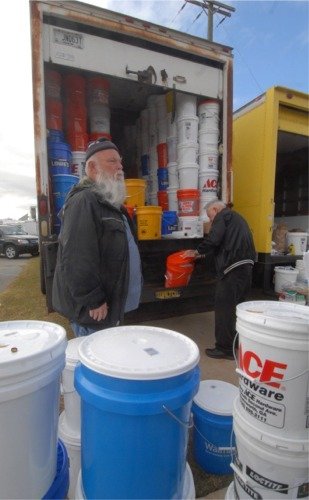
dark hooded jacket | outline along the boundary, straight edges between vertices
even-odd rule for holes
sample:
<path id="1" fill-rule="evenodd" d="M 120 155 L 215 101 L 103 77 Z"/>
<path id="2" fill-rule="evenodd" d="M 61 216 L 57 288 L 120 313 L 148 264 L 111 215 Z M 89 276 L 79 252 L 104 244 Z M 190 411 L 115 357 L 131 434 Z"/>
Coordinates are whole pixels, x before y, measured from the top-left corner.
<path id="1" fill-rule="evenodd" d="M 118 209 L 102 198 L 100 194 L 94 189 L 95 185 L 90 179 L 85 178 L 71 190 L 63 208 L 57 260 L 53 283 L 53 306 L 55 310 L 73 322 L 98 330 L 114 326 L 123 319 L 129 279 L 129 251 L 123 215 L 127 218 L 133 235 L 136 241 L 136 233 L 131 220 L 124 208 Z M 98 322 L 92 319 L 89 314 L 89 310 L 98 307 L 106 302 L 109 308 L 106 319 Z"/>
<path id="2" fill-rule="evenodd" d="M 204 239 L 197 249 L 200 254 L 206 254 L 209 252 L 213 253 L 218 277 L 222 278 L 229 272 L 240 265 L 249 264 L 253 266 L 256 256 L 253 239 L 250 228 L 244 218 L 238 213 L 227 208 L 224 208 L 216 215 L 212 223 L 211 228 L 209 233 Z"/>

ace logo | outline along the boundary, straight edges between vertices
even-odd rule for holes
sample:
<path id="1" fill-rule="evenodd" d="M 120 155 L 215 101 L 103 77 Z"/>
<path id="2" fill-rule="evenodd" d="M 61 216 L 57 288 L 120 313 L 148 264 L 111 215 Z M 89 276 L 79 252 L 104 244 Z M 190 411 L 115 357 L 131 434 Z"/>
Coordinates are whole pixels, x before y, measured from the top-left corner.
<path id="1" fill-rule="evenodd" d="M 251 351 L 244 351 L 242 345 L 240 345 L 239 350 L 239 366 L 243 372 L 244 372 L 249 376 L 262 382 L 266 383 L 271 386 L 279 389 L 281 384 L 277 381 L 284 378 L 285 371 L 287 367 L 287 364 L 278 362 L 273 360 L 269 359 L 262 360 L 255 352 Z"/>
<path id="2" fill-rule="evenodd" d="M 217 180 L 215 179 L 207 179 L 205 183 L 204 187 L 209 188 L 216 188 L 217 186 Z"/>

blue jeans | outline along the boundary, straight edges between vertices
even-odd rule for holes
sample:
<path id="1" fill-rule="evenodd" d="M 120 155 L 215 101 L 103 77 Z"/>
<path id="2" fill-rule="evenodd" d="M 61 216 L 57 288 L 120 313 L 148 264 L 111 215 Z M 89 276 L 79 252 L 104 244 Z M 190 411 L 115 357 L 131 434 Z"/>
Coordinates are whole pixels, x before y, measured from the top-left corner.
<path id="1" fill-rule="evenodd" d="M 75 336 L 77 337 L 86 336 L 91 334 L 98 330 L 96 330 L 92 328 L 83 326 L 78 324 L 79 323 L 71 322 L 70 321 L 70 325 L 72 329 Z"/>

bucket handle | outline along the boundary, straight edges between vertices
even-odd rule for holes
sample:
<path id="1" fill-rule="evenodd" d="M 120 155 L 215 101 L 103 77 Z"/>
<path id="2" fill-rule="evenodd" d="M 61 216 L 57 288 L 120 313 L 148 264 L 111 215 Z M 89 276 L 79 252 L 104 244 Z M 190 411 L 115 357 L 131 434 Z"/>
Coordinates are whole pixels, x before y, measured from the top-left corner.
<path id="1" fill-rule="evenodd" d="M 193 416 L 191 412 L 189 422 L 184 422 L 177 417 L 171 410 L 166 407 L 166 405 L 162 405 L 163 409 L 173 418 L 181 425 L 188 429 L 192 428 L 193 426 Z"/>
<path id="2" fill-rule="evenodd" d="M 246 378 L 250 381 L 254 383 L 257 383 L 261 385 L 266 385 L 271 382 L 273 381 L 271 380 L 265 381 L 261 381 L 257 378 L 255 378 L 251 376 L 246 373 L 240 368 L 239 368 L 237 359 L 236 350 L 236 340 L 239 336 L 238 332 L 237 332 L 234 338 L 233 345 L 233 353 L 234 359 L 236 363 L 236 370 L 235 368 L 236 373 Z M 281 382 L 285 382 L 294 380 L 301 377 L 306 374 L 309 373 L 309 369 L 307 369 L 302 372 L 301 373 L 289 378 L 284 378 L 279 381 Z"/>
<path id="3" fill-rule="evenodd" d="M 233 430 L 231 433 L 230 442 L 230 446 L 226 447 L 221 447 L 216 445 L 207 439 L 200 431 L 197 426 L 193 423 L 193 426 L 198 433 L 203 439 L 205 442 L 215 447 L 220 451 L 226 451 L 230 452 L 232 462 L 233 460 L 233 455 L 235 452 L 236 447 L 232 446 L 232 444 Z M 207 451 L 211 454 L 215 454 L 215 453 L 209 450 Z"/>

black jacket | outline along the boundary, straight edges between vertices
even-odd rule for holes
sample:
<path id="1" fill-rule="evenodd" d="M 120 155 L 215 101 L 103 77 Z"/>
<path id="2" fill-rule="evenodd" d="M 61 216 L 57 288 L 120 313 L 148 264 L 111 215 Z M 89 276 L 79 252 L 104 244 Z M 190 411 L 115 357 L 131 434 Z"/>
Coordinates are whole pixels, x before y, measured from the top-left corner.
<path id="1" fill-rule="evenodd" d="M 238 213 L 227 208 L 225 208 L 216 215 L 213 221 L 209 234 L 205 236 L 202 242 L 197 249 L 200 254 L 206 254 L 211 251 L 214 255 L 217 275 L 221 278 L 235 267 L 247 263 L 253 265 L 256 257 L 254 244 L 250 228 L 244 218 Z"/>
<path id="2" fill-rule="evenodd" d="M 64 206 L 55 273 L 53 283 L 53 306 L 55 310 L 70 320 L 84 326 L 92 327 L 98 330 L 116 325 L 118 321 L 122 321 L 127 293 L 129 276 L 129 253 L 126 232 L 122 214 L 127 217 L 133 234 L 136 240 L 136 233 L 131 220 L 125 209 L 119 210 L 105 200 L 93 189 L 94 183 L 88 179 L 84 179 L 72 189 Z M 109 307 L 106 319 L 99 322 L 92 319 L 89 315 L 89 309 L 97 308 L 106 301 Z"/>

